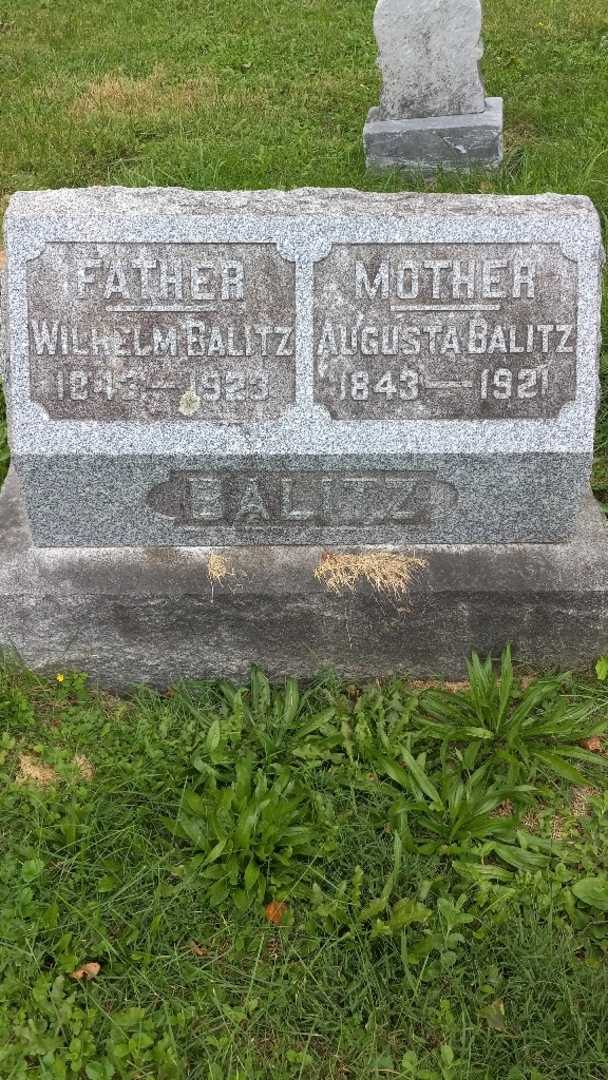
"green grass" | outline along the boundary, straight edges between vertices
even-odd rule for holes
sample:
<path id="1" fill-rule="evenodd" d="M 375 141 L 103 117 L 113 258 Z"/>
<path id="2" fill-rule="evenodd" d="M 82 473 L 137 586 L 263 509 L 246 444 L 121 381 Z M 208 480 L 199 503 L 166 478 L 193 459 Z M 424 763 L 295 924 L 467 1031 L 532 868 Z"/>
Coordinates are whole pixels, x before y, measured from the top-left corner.
<path id="1" fill-rule="evenodd" d="M 360 135 L 367 110 L 377 99 L 379 85 L 371 23 L 374 0 L 195 0 L 80 0 L 4 0 L 0 10 L 2 122 L 0 149 L 0 199 L 4 205 L 14 189 L 106 184 L 190 186 L 197 189 L 330 185 L 392 190 L 425 186 L 417 177 L 369 178 L 364 169 Z M 608 106 L 608 11 L 604 0 L 486 0 L 484 67 L 488 92 L 505 96 L 507 163 L 496 176 L 446 177 L 435 182 L 436 189 L 528 193 L 551 191 L 589 194 L 605 221 L 608 204 L 606 113 Z M 604 407 L 598 427 L 595 487 L 600 500 L 608 499 L 608 421 Z"/>
<path id="2" fill-rule="evenodd" d="M 529 755 L 521 775 L 516 761 L 532 747 L 525 724 L 514 737 L 521 714 L 574 735 L 608 727 L 608 689 L 600 683 L 551 680 L 526 692 L 503 675 L 500 700 L 492 681 L 477 671 L 474 694 L 446 697 L 401 683 L 357 689 L 327 677 L 302 694 L 291 681 L 273 690 L 258 671 L 241 691 L 222 683 L 191 683 L 162 696 L 145 689 L 122 701 L 88 690 L 83 676 L 64 675 L 62 683 L 6 668 L 0 680 L 0 937 L 0 1073 L 1 1077 L 198 1078 L 206 1080 L 463 1080 L 602 1080 L 608 1073 L 605 1019 L 608 990 L 608 795 L 603 794 L 606 759 L 597 753 L 577 762 L 597 792 L 578 817 L 569 781 Z M 451 839 L 435 843 L 429 821 L 454 820 L 459 790 L 472 807 L 474 771 L 485 768 L 483 799 L 496 783 L 511 790 L 512 804 L 452 828 Z M 298 833 L 286 826 L 279 807 L 263 827 L 264 785 L 284 784 L 281 806 L 298 799 Z M 456 727 L 449 747 L 434 740 L 432 718 L 442 701 Z M 247 788 L 254 818 L 231 819 L 227 799 Z M 264 905 L 271 900 L 287 902 L 280 926 L 267 921 Z M 96 978 L 78 983 L 69 974 L 87 962 L 101 965 Z M 45 785 L 19 777 L 33 765 L 48 769 Z M 545 749 L 565 748 L 555 734 L 544 736 Z M 253 789 L 243 779 L 243 763 L 253 764 Z M 472 735 L 465 719 L 472 708 L 478 723 Z M 227 842 L 218 855 L 218 827 Z M 520 789 L 525 774 L 535 790 Z"/>

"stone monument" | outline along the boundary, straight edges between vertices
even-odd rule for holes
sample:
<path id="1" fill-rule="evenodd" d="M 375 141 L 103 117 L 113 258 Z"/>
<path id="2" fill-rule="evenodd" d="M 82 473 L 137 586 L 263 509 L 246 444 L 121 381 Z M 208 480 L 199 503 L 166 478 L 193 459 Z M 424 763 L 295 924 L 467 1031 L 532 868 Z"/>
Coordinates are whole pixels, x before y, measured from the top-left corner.
<path id="1" fill-rule="evenodd" d="M 404 168 L 429 172 L 439 168 L 448 169 L 498 166 L 502 157 L 502 98 L 486 98 L 478 64 L 483 53 L 481 34 L 482 17 L 481 0 L 378 0 L 374 18 L 374 28 L 379 50 L 378 61 L 383 81 L 380 106 L 370 110 L 364 129 L 364 143 L 368 167 L 373 169 Z"/>
<path id="2" fill-rule="evenodd" d="M 589 200 L 570 196 L 511 197 L 366 194 L 348 191 L 210 193 L 112 188 L 16 194 L 6 215 L 7 268 L 3 296 L 12 471 L 0 500 L 0 647 L 15 648 L 32 667 L 81 667 L 113 686 L 207 674 L 241 675 L 256 661 L 273 673 L 310 674 L 329 663 L 350 675 L 460 673 L 471 648 L 497 652 L 508 640 L 531 662 L 575 665 L 608 650 L 608 554 L 605 525 L 588 491 L 598 387 L 601 239 L 598 217 Z M 418 567 L 407 596 L 357 583 L 352 593 L 328 592 L 322 570 L 333 557 L 352 567 L 388 564 Z"/>

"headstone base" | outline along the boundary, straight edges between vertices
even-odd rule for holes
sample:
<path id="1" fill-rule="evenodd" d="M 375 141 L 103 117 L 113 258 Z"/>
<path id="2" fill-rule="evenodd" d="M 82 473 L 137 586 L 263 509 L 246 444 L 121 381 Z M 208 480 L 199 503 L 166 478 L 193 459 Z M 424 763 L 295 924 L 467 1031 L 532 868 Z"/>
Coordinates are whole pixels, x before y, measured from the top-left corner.
<path id="1" fill-rule="evenodd" d="M 584 668 L 608 649 L 608 527 L 591 496 L 581 512 L 573 541 L 566 544 L 463 545 L 357 549 L 380 557 L 384 551 L 417 557 L 425 561 L 405 597 L 394 597 L 361 583 L 354 591 L 335 595 L 314 575 L 326 552 L 319 546 L 214 549 L 204 548 L 33 548 L 16 475 L 10 475 L 0 497 L 0 649 L 17 653 L 25 664 L 40 671 L 84 670 L 101 685 L 120 690 L 140 680 L 163 686 L 182 677 L 224 676 L 242 679 L 254 662 L 264 667 L 274 679 L 288 673 L 306 678 L 329 666 L 348 677 L 390 676 L 396 674 L 462 676 L 470 650 L 496 654 L 511 641 L 517 658 L 536 667 Z"/>
<path id="2" fill-rule="evenodd" d="M 427 173 L 440 169 L 451 170 L 498 167 L 502 160 L 503 98 L 487 98 L 485 111 L 478 114 L 402 119 L 379 119 L 380 110 L 376 107 L 370 109 L 363 134 L 367 168 L 372 170 L 405 169 Z"/>

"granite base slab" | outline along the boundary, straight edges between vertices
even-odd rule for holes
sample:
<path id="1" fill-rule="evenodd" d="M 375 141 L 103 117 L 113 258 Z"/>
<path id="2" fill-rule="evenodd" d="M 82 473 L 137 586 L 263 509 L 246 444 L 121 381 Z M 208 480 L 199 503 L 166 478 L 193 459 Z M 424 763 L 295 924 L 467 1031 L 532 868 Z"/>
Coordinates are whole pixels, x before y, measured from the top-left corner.
<path id="1" fill-rule="evenodd" d="M 241 679 L 253 663 L 262 665 L 274 679 L 289 673 L 306 678 L 331 665 L 345 676 L 361 678 L 397 674 L 462 676 L 471 649 L 497 654 L 510 641 L 517 658 L 539 667 L 583 668 L 608 650 L 608 527 L 591 496 L 581 511 L 574 539 L 566 544 L 460 545 L 358 550 L 413 553 L 426 562 L 406 597 L 399 600 L 361 584 L 354 592 L 336 595 L 314 576 L 325 552 L 322 547 L 243 547 L 224 550 L 226 576 L 212 581 L 209 548 L 35 548 L 31 543 L 17 479 L 12 473 L 0 496 L 0 650 L 17 653 L 25 664 L 39 671 L 85 670 L 101 685 L 120 690 L 142 680 L 162 687 L 181 677 L 224 676 Z"/>
<path id="2" fill-rule="evenodd" d="M 438 169 L 453 170 L 480 167 L 498 167 L 502 160 L 503 98 L 487 98 L 484 112 L 454 116 L 429 117 L 410 119 L 382 119 L 380 108 L 371 108 L 365 125 L 363 136 L 367 167 L 374 170 L 406 169 L 430 172 Z"/>

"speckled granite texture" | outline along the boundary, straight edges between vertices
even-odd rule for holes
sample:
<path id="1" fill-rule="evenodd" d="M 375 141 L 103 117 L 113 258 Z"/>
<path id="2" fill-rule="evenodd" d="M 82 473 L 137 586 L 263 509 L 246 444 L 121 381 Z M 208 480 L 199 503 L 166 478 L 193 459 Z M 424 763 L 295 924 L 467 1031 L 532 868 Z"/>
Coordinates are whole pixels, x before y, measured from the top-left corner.
<path id="1" fill-rule="evenodd" d="M 481 37 L 482 11 L 480 0 L 378 0 L 374 14 L 373 24 L 379 52 L 378 63 L 383 79 L 380 108 L 383 118 L 414 118 L 481 113 L 484 108 L 484 92 L 479 65 L 483 52 Z"/>
<path id="2" fill-rule="evenodd" d="M 405 598 L 393 599 L 363 584 L 344 596 L 331 593 L 314 576 L 323 554 L 321 546 L 225 548 L 227 574 L 222 582 L 210 581 L 208 548 L 73 548 L 37 549 L 32 546 L 15 473 L 0 494 L 0 649 L 18 653 L 26 664 L 39 671 L 85 670 L 100 684 L 119 690 L 141 680 L 164 686 L 179 678 L 211 676 L 244 677 L 252 663 L 260 664 L 276 679 L 288 673 L 306 678 L 331 665 L 348 677 L 392 676 L 397 674 L 463 676 L 471 649 L 497 654 L 510 641 L 516 657 L 538 667 L 585 668 L 594 657 L 608 652 L 608 540 L 606 524 L 591 499 L 582 507 L 572 542 L 552 545 L 460 545 L 391 549 L 426 561 Z"/>
<path id="3" fill-rule="evenodd" d="M 6 215 L 8 386 L 11 447 L 36 545 L 310 544 L 556 541 L 570 536 L 588 487 L 598 386 L 599 286 L 602 252 L 598 217 L 588 199 L 566 196 L 512 197 L 365 194 L 347 190 L 237 193 L 112 189 L 17 193 Z M 323 265 L 357 245 L 356 280 L 339 276 L 319 289 Z M 483 319 L 492 356 L 469 355 L 467 343 Z"/>
<path id="4" fill-rule="evenodd" d="M 379 106 L 370 110 L 363 135 L 367 166 L 370 170 L 405 169 L 432 173 L 438 169 L 449 170 L 498 167 L 502 159 L 503 108 L 501 98 L 486 98 L 479 65 L 483 53 L 481 0 L 378 0 L 374 15 L 374 30 L 378 45 L 378 62 L 383 82 Z"/>
<path id="5" fill-rule="evenodd" d="M 363 141 L 367 167 L 372 171 L 401 170 L 431 174 L 439 169 L 450 171 L 480 168 L 496 169 L 501 163 L 503 156 L 503 98 L 492 97 L 485 100 L 485 108 L 482 112 L 462 115 L 427 116 L 417 119 L 383 118 L 378 108 L 370 108 L 363 132 Z"/>

